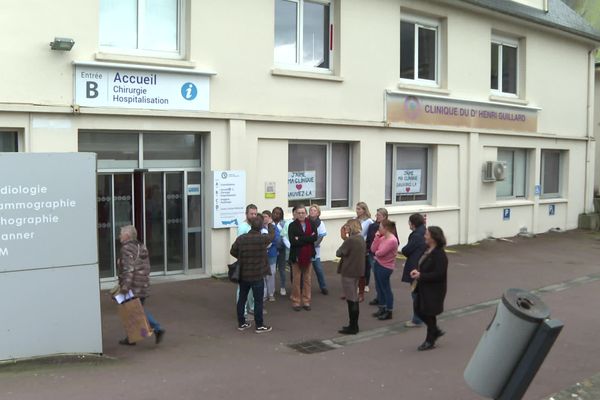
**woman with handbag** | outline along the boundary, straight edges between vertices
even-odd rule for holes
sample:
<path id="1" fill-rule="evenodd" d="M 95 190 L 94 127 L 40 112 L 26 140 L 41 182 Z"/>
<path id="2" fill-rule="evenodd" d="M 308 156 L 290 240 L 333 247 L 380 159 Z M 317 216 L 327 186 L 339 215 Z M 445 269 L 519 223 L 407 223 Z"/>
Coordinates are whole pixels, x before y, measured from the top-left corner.
<path id="1" fill-rule="evenodd" d="M 427 335 L 425 341 L 418 348 L 419 351 L 423 351 L 433 349 L 438 338 L 446 334 L 437 326 L 437 316 L 443 312 L 444 306 L 444 302 L 447 290 L 447 276 L 448 260 L 444 249 L 446 242 L 442 229 L 436 226 L 432 226 L 427 228 L 425 235 L 425 240 L 427 249 L 419 262 L 418 267 L 411 272 L 410 277 L 416 280 L 413 283 L 413 292 L 416 293 L 414 305 L 415 312 L 419 317 L 427 326 Z"/>
<path id="2" fill-rule="evenodd" d="M 364 275 L 365 266 L 364 259 L 366 252 L 366 247 L 365 242 L 361 234 L 362 229 L 360 223 L 355 219 L 351 219 L 342 227 L 346 232 L 347 238 L 336 252 L 336 256 L 340 258 L 337 271 L 341 276 L 341 280 L 344 297 L 347 301 L 349 320 L 348 326 L 345 326 L 338 332 L 342 334 L 357 334 L 359 331 L 358 323 L 359 313 L 359 301 L 357 292 L 359 281 Z"/>

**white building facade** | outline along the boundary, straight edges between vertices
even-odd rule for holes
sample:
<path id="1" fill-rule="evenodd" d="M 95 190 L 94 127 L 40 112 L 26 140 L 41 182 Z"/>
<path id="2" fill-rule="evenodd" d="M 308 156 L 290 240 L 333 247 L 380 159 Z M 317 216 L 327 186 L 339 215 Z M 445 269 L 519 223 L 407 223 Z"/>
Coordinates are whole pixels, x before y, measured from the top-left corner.
<path id="1" fill-rule="evenodd" d="M 19 31 L 18 39 L 0 42 L 0 88 L 0 151 L 39 152 L 97 152 L 98 235 L 101 278 L 115 277 L 118 227 L 132 223 L 138 226 L 151 254 L 155 274 L 217 274 L 225 271 L 235 230 L 215 223 L 220 192 L 216 190 L 213 171 L 242 171 L 245 175 L 245 202 L 257 204 L 260 210 L 281 206 L 289 213 L 293 204 L 320 204 L 330 235 L 322 243 L 322 259 L 333 259 L 339 227 L 354 214 L 354 204 L 363 200 L 373 209 L 386 206 L 402 237 L 408 234 L 407 217 L 414 212 L 426 213 L 428 224 L 442 226 L 451 244 L 471 243 L 489 237 L 511 236 L 523 231 L 538 233 L 554 228 L 576 229 L 579 214 L 592 210 L 595 146 L 593 138 L 594 56 L 600 36 L 560 1 L 422 0 L 266 0 L 244 1 L 192 0 L 5 1 L 0 18 L 6 35 Z M 74 38 L 75 44 L 71 51 L 51 50 L 47 43 L 55 37 Z"/>

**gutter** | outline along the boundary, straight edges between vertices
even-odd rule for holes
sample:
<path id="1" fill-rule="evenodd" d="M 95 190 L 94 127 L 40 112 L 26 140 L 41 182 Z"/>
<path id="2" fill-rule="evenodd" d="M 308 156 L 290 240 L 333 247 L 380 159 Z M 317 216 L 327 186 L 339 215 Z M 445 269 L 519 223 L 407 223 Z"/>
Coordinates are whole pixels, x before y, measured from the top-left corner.
<path id="1" fill-rule="evenodd" d="M 587 119 L 585 173 L 584 188 L 584 213 L 590 213 L 594 211 L 593 207 L 594 189 L 594 170 L 595 170 L 593 149 L 594 131 L 594 102 L 595 80 L 595 69 L 600 63 L 596 65 L 595 58 L 596 52 L 598 48 L 594 48 L 588 52 L 588 77 L 587 100 Z"/>

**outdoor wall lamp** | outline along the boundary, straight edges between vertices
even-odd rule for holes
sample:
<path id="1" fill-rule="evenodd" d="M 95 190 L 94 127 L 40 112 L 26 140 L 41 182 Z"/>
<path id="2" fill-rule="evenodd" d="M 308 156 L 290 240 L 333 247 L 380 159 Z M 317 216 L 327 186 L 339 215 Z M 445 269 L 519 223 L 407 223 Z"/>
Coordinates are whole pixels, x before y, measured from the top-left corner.
<path id="1" fill-rule="evenodd" d="M 49 44 L 52 50 L 66 51 L 70 51 L 74 45 L 75 41 L 73 39 L 69 38 L 63 38 L 55 37 L 53 41 Z"/>

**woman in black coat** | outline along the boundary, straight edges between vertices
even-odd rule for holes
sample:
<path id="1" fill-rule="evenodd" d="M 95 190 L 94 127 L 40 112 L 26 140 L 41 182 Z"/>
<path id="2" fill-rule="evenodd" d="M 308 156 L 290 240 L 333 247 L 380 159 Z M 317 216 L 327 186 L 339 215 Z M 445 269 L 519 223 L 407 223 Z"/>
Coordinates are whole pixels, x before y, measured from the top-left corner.
<path id="1" fill-rule="evenodd" d="M 425 241 L 427 245 L 427 249 L 420 261 L 417 269 L 413 270 L 410 275 L 415 281 L 413 284 L 413 290 L 416 294 L 416 299 L 414 303 L 415 312 L 427 326 L 427 334 L 425 342 L 419 346 L 418 350 L 421 351 L 433 349 L 437 339 L 445 334 L 437 325 L 437 316 L 443 312 L 444 306 L 444 302 L 447 290 L 447 274 L 448 260 L 444 249 L 446 242 L 442 229 L 438 227 L 432 226 L 427 229 L 425 236 Z"/>

